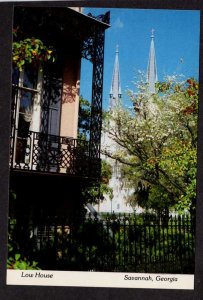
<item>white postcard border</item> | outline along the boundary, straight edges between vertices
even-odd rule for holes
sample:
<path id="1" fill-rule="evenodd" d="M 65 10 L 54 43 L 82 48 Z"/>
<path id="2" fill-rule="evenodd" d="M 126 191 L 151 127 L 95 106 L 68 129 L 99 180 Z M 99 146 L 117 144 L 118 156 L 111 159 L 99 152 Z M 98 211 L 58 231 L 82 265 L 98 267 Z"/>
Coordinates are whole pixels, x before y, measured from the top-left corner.
<path id="1" fill-rule="evenodd" d="M 182 274 L 137 273 L 104 272 L 95 272 L 73 271 L 55 271 L 33 270 L 13 270 L 9 269 L 7 272 L 7 285 L 23 285 L 52 286 L 98 287 L 117 288 L 128 288 L 161 289 L 171 289 L 194 290 L 194 275 Z"/>

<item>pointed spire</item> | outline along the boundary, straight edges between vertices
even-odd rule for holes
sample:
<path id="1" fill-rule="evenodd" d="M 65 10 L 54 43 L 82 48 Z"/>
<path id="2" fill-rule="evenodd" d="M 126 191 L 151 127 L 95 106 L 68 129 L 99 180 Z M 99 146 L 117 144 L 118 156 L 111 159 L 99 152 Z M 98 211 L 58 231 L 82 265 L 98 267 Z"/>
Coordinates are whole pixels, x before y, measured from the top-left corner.
<path id="1" fill-rule="evenodd" d="M 122 94 L 121 93 L 120 73 L 119 68 L 119 61 L 118 57 L 119 49 L 118 51 L 119 46 L 118 45 L 116 46 L 115 59 L 114 68 L 113 73 L 111 86 L 110 91 L 110 109 L 112 109 L 120 103 L 120 99 Z"/>
<path id="2" fill-rule="evenodd" d="M 156 61 L 155 53 L 154 38 L 154 29 L 152 29 L 151 32 L 151 41 L 149 54 L 149 58 L 147 72 L 147 81 L 149 85 L 149 92 L 151 93 L 155 93 L 155 84 L 158 80 L 157 72 Z"/>

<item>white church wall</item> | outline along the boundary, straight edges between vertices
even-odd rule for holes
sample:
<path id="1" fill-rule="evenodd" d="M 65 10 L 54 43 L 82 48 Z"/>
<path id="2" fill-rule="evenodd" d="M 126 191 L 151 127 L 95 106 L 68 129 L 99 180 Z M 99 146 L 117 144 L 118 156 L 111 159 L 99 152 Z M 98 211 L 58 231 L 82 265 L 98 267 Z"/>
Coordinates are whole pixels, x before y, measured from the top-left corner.
<path id="1" fill-rule="evenodd" d="M 101 156 L 101 158 L 106 160 L 112 167 L 112 177 L 109 182 L 109 187 L 111 187 L 113 192 L 113 197 L 111 200 L 108 195 L 104 195 L 104 200 L 94 207 L 100 213 L 104 212 L 107 213 L 133 213 L 136 209 L 136 213 L 142 213 L 144 210 L 138 206 L 133 208 L 127 203 L 128 197 L 134 192 L 133 188 L 126 187 L 124 183 L 124 179 L 121 174 L 121 165 L 117 161 L 110 158 L 106 156 Z M 112 80 L 110 90 L 109 107 L 109 111 L 113 112 L 115 108 L 119 105 L 122 97 L 121 88 L 118 53 L 118 46 L 116 46 L 115 60 L 114 64 Z M 154 34 L 154 30 L 152 30 L 148 64 L 147 71 L 147 80 L 149 87 L 148 93 L 153 94 L 155 91 L 155 84 L 158 80 L 157 73 L 156 61 L 155 57 Z M 103 130 L 101 144 L 101 148 L 106 150 L 112 152 L 112 153 L 120 149 L 118 145 L 111 138 L 108 133 Z M 150 104 L 150 113 L 157 113 L 157 108 L 153 101 Z M 113 125 L 111 122 L 111 127 Z"/>

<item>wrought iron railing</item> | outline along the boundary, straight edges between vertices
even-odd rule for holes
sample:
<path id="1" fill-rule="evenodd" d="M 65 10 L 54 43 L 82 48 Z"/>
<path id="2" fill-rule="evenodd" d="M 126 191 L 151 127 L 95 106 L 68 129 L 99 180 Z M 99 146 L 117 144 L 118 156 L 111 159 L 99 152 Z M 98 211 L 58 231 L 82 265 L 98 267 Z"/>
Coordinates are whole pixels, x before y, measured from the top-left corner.
<path id="1" fill-rule="evenodd" d="M 100 159 L 91 158 L 89 154 L 89 142 L 84 140 L 46 134 L 38 132 L 29 131 L 24 135 L 19 136 L 17 129 L 14 129 L 11 138 L 10 168 L 15 169 L 43 172 L 62 173 L 72 175 L 74 176 L 98 178 L 100 174 Z"/>
<path id="2" fill-rule="evenodd" d="M 195 243 L 194 228 L 190 215 L 170 217 L 167 222 L 156 216 L 148 215 L 111 215 L 106 215 L 99 219 L 95 218 L 91 215 L 81 220 L 76 219 L 74 222 L 66 218 L 49 217 L 38 220 L 30 221 L 30 224 L 23 225 L 23 221 L 13 227 L 10 220 L 10 232 L 15 229 L 19 228 L 19 236 L 16 240 L 22 237 L 22 232 L 26 233 L 30 240 L 26 243 L 26 247 L 30 243 L 30 248 L 26 250 L 27 257 L 31 257 L 39 262 L 39 266 L 43 269 L 71 270 L 80 271 L 140 272 L 194 274 Z M 25 243 L 23 239 L 21 250 L 23 253 L 23 248 Z"/>

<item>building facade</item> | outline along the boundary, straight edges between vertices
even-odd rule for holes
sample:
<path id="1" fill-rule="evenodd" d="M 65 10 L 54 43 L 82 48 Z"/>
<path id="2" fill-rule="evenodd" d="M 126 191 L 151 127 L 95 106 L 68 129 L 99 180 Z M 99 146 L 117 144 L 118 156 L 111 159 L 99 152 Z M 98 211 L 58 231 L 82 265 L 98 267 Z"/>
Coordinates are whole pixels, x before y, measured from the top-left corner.
<path id="1" fill-rule="evenodd" d="M 10 214 L 14 214 L 17 219 L 25 223 L 32 218 L 36 219 L 48 216 L 67 216 L 72 217 L 80 213 L 83 208 L 81 193 L 82 189 L 91 181 L 97 181 L 100 177 L 101 160 L 100 155 L 100 146 L 102 119 L 102 97 L 103 75 L 104 47 L 105 30 L 109 27 L 109 14 L 98 17 L 84 15 L 80 9 L 73 9 L 65 7 L 16 7 L 14 14 L 14 27 L 17 31 L 17 36 L 13 39 L 18 43 L 29 38 L 34 43 L 38 43 L 40 39 L 46 45 L 51 46 L 55 55 L 55 61 L 45 61 L 43 66 L 31 63 L 25 63 L 21 69 L 17 68 L 14 62 L 13 68 L 11 118 L 10 177 L 10 189 L 16 193 L 16 201 L 10 203 Z M 78 121 L 81 63 L 82 58 L 90 60 L 93 66 L 90 132 L 88 140 L 78 140 Z M 23 54 L 19 50 L 19 55 Z"/>

